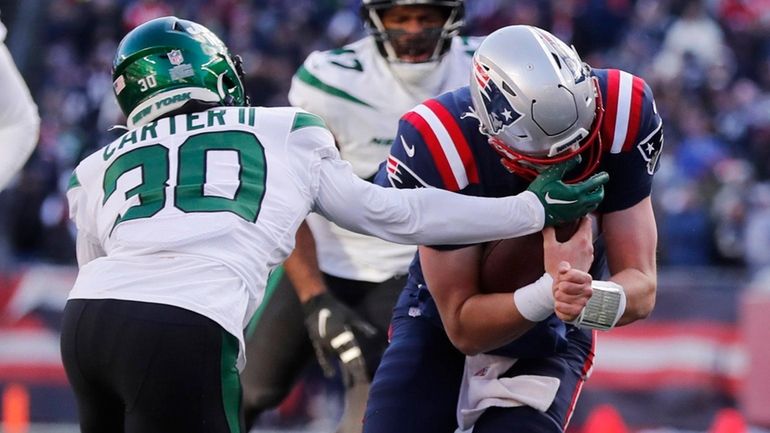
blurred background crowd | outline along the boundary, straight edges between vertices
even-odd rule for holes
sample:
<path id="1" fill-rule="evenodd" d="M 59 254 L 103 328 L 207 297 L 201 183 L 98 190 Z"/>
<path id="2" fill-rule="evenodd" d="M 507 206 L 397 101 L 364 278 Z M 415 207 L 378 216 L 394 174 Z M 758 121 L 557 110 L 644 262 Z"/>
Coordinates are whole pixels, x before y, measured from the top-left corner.
<path id="1" fill-rule="evenodd" d="M 736 281 L 755 278 L 755 284 L 770 288 L 770 4 L 770 0 L 467 0 L 466 35 L 483 35 L 507 24 L 533 24 L 547 29 L 573 44 L 592 66 L 624 69 L 643 78 L 652 86 L 665 126 L 665 145 L 653 195 L 660 234 L 659 265 L 667 274 L 659 296 L 658 319 L 681 321 L 692 315 L 700 324 L 704 315 L 728 324 L 731 337 L 738 317 L 735 297 L 703 292 L 713 285 L 721 294 L 746 287 Z M 358 14 L 358 0 L 0 0 L 0 13 L 9 33 L 6 41 L 31 90 L 42 119 L 39 145 L 15 183 L 0 194 L 0 275 L 47 264 L 75 265 L 74 230 L 69 222 L 65 191 L 72 168 L 84 157 L 120 135 L 110 127 L 125 123 L 112 94 L 111 65 L 118 41 L 136 25 L 156 17 L 172 14 L 202 23 L 222 37 L 233 53 L 243 56 L 252 104 L 267 106 L 288 105 L 287 94 L 292 75 L 310 51 L 334 48 L 363 36 L 364 29 Z M 707 367 L 719 377 L 728 369 L 718 360 L 731 358 L 708 345 Z M 683 311 L 683 305 L 692 305 L 695 291 L 699 294 L 698 314 Z M 720 347 L 733 347 L 737 340 L 718 335 Z M 628 352 L 627 340 L 619 339 L 618 354 Z M 673 422 L 683 414 L 669 401 Z M 706 401 L 700 394 L 689 400 L 696 407 Z M 639 411 L 638 423 L 650 422 L 646 411 Z M 708 386 L 725 387 L 722 381 L 705 379 Z M 17 279 L 11 278 L 6 293 L 17 289 Z M 735 401 L 721 399 L 713 406 L 731 406 Z M 633 391 L 649 404 L 651 395 Z M 20 326 L 14 322 L 0 320 L 0 325 Z M 41 290 L 50 290 L 50 278 Z M 684 270 L 681 285 L 677 271 Z M 684 285 L 693 291 L 676 291 Z M 593 380 L 601 386 L 600 373 Z"/>
<path id="2" fill-rule="evenodd" d="M 651 83 L 665 124 L 666 144 L 654 195 L 661 235 L 660 266 L 730 266 L 754 274 L 770 263 L 770 135 L 770 0 L 469 0 L 465 35 L 482 35 L 510 23 L 538 24 L 572 43 L 593 67 L 616 67 L 636 74 Z M 268 106 L 286 105 L 291 76 L 310 51 L 335 47 L 360 37 L 364 30 L 358 15 L 359 0 L 47 0 L 16 2 L 0 1 L 0 10 L 9 29 L 9 44 L 39 106 L 42 122 L 39 146 L 14 187 L 0 195 L 0 258 L 0 266 L 15 267 L 31 262 L 74 263 L 73 235 L 68 223 L 64 192 L 70 171 L 82 157 L 107 143 L 118 134 L 109 130 L 112 125 L 124 123 L 111 92 L 110 66 L 117 43 L 126 32 L 150 18 L 172 14 L 199 21 L 223 37 L 231 50 L 245 59 L 248 89 L 254 104 Z"/>

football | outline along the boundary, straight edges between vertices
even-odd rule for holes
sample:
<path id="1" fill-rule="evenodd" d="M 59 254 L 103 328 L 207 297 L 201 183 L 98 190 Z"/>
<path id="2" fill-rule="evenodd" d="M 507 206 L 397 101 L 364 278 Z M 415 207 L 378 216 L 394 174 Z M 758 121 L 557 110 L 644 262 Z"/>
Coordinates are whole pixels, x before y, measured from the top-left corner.
<path id="1" fill-rule="evenodd" d="M 488 242 L 484 247 L 481 260 L 480 283 L 480 290 L 484 293 L 512 292 L 519 288 L 535 281 L 545 273 L 543 262 L 543 240 L 542 233 L 538 232 L 530 235 L 516 238 L 505 239 Z M 575 221 L 556 228 L 556 238 L 561 242 L 568 240 L 577 230 L 580 221 Z"/>

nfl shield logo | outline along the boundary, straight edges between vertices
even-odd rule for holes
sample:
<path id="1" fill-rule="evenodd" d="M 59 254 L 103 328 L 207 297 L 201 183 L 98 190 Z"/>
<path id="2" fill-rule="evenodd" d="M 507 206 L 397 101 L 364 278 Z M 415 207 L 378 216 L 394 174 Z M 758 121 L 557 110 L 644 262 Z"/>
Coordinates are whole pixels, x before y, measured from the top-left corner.
<path id="1" fill-rule="evenodd" d="M 171 64 L 177 66 L 183 63 L 184 62 L 184 58 L 180 50 L 176 49 L 171 51 L 167 54 L 167 55 Z"/>

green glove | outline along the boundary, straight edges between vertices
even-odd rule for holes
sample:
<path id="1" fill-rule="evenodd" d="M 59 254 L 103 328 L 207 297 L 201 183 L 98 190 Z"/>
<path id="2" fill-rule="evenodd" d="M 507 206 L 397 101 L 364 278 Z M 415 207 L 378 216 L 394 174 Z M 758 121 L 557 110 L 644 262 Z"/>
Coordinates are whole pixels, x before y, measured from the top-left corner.
<path id="1" fill-rule="evenodd" d="M 595 210 L 599 205 L 604 197 L 604 185 L 609 181 L 609 175 L 605 172 L 598 173 L 586 180 L 575 184 L 566 184 L 561 180 L 565 174 L 577 166 L 580 161 L 579 156 L 562 163 L 556 164 L 548 168 L 532 181 L 527 189 L 536 195 L 545 209 L 545 226 L 554 226 L 575 220 Z"/>

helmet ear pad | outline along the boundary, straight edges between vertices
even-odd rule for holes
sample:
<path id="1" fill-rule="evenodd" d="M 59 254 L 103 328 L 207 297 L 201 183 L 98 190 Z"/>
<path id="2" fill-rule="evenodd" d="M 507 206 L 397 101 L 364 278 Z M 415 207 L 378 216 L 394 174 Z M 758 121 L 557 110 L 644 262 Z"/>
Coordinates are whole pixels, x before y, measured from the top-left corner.
<path id="1" fill-rule="evenodd" d="M 206 28 L 196 23 L 172 17 L 163 17 L 144 23 L 127 34 L 120 43 L 113 65 L 113 79 L 115 95 L 127 119 L 128 126 L 132 129 L 173 112 L 185 105 L 191 100 L 195 100 L 216 105 L 245 105 L 247 100 L 242 79 L 242 69 L 221 40 Z"/>

